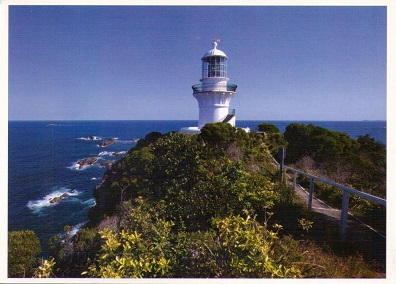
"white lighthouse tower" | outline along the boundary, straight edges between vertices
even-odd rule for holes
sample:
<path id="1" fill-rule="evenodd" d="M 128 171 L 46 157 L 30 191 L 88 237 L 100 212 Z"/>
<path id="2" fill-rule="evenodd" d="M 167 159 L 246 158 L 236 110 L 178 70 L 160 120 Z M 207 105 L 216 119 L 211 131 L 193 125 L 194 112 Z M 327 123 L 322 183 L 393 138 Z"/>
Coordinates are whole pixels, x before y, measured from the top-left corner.
<path id="1" fill-rule="evenodd" d="M 237 85 L 228 83 L 229 79 L 227 77 L 227 61 L 228 59 L 225 53 L 217 48 L 218 40 L 213 43 L 213 48 L 204 54 L 202 58 L 202 77 L 200 80 L 203 84 L 197 84 L 192 86 L 193 92 L 193 96 L 197 99 L 199 108 L 199 116 L 198 127 L 186 127 L 181 129 L 182 132 L 193 133 L 198 133 L 203 126 L 207 123 L 224 122 L 229 123 L 233 126 L 235 126 L 235 109 L 229 109 L 230 100 L 235 96 Z"/>

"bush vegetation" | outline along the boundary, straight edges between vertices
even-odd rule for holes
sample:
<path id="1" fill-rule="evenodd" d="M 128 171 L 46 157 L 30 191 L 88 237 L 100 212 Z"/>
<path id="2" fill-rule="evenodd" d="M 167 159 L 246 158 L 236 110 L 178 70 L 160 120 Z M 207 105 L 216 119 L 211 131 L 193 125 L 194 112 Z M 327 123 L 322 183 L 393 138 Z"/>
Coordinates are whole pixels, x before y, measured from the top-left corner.
<path id="1" fill-rule="evenodd" d="M 382 198 L 386 198 L 386 148 L 384 144 L 376 140 L 369 135 L 359 136 L 357 140 L 352 139 L 345 133 L 329 130 L 318 126 L 293 123 L 287 126 L 284 136 L 287 142 L 287 147 L 286 162 L 290 164 L 294 164 L 303 171 L 332 180 L 336 182 Z M 350 208 L 357 216 L 383 232 L 386 230 L 386 208 L 353 195 L 350 198 Z M 319 182 L 315 184 L 315 195 L 335 208 L 340 208 L 342 197 L 342 191 L 331 186 Z M 309 186 L 309 179 L 299 176 L 298 182 L 304 186 Z"/>
<path id="2" fill-rule="evenodd" d="M 278 174 L 271 155 L 277 152 L 278 146 L 291 145 L 291 161 L 296 162 L 312 153 L 307 149 L 303 150 L 304 155 L 299 157 L 292 141 L 286 141 L 277 128 L 267 124 L 261 124 L 258 129 L 263 133 L 247 133 L 224 123 L 206 124 L 199 135 L 189 135 L 173 132 L 164 135 L 156 132 L 150 133 L 128 152 L 126 156 L 109 170 L 93 192 L 98 204 L 90 211 L 90 225 L 75 236 L 70 237 L 70 227 L 65 227 L 65 238 L 54 237 L 51 242 L 51 260 L 43 263 L 36 275 L 64 277 L 102 277 L 113 278 L 158 277 L 231 278 L 238 277 L 249 278 L 354 277 L 381 277 L 360 257 L 335 257 L 329 248 L 324 249 L 312 240 L 308 241 L 305 236 L 315 229 L 315 222 L 296 199 L 292 189 L 277 182 Z M 334 151 L 358 150 L 360 146 L 341 135 L 347 146 L 334 146 Z M 329 153 L 320 153 L 311 157 L 322 157 L 314 163 L 326 163 Z M 293 126 L 296 131 L 303 133 L 300 127 Z M 370 147 L 372 140 L 368 139 L 366 147 Z"/>
<path id="3" fill-rule="evenodd" d="M 34 232 L 29 230 L 23 231 L 13 231 L 8 233 L 8 277 L 32 277 L 34 273 L 36 267 L 38 266 L 39 262 L 38 256 L 41 251 L 41 247 L 40 242 L 38 238 Z"/>
<path id="4" fill-rule="evenodd" d="M 386 198 L 386 148 L 384 144 L 376 140 L 369 135 L 359 136 L 357 140 L 352 139 L 345 133 L 329 130 L 318 126 L 293 123 L 287 126 L 284 136 L 287 142 L 287 148 L 286 163 L 291 164 L 300 164 L 301 167 L 311 171 L 313 170 L 339 183 L 350 185 L 359 190 L 384 198 Z"/>

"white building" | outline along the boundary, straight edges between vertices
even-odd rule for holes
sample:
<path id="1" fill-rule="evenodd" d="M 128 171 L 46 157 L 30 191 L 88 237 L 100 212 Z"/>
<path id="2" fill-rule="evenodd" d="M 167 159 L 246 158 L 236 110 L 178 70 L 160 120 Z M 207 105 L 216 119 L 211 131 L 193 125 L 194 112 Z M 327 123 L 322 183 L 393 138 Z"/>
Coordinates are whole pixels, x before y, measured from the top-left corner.
<path id="1" fill-rule="evenodd" d="M 197 127 L 184 127 L 179 131 L 187 133 L 199 133 L 201 128 L 207 123 L 224 122 L 230 123 L 233 126 L 235 126 L 235 109 L 229 109 L 230 100 L 235 96 L 237 85 L 228 83 L 229 79 L 227 77 L 227 61 L 228 59 L 225 53 L 217 48 L 217 42 L 213 42 L 213 49 L 212 49 L 205 53 L 201 60 L 202 60 L 202 79 L 199 80 L 203 83 L 202 84 L 192 85 L 193 95 L 197 100 L 199 108 L 199 118 Z"/>

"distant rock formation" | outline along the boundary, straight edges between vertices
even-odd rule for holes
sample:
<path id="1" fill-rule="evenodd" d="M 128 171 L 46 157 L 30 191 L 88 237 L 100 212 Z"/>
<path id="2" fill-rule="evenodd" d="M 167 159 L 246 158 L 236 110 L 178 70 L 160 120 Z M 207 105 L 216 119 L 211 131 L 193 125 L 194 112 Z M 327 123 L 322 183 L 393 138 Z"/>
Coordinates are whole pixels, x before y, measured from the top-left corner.
<path id="1" fill-rule="evenodd" d="M 104 141 L 99 144 L 99 147 L 107 147 L 111 145 L 116 143 L 117 140 L 115 138 L 111 138 L 109 139 Z"/>
<path id="2" fill-rule="evenodd" d="M 63 193 L 63 194 L 57 197 L 52 198 L 50 201 L 51 204 L 56 203 L 70 196 L 69 195 L 68 193 Z"/>
<path id="3" fill-rule="evenodd" d="M 97 163 L 98 162 L 98 158 L 94 157 L 88 157 L 90 158 L 86 158 L 79 161 L 76 163 L 79 165 L 79 169 L 82 169 L 86 167 Z"/>

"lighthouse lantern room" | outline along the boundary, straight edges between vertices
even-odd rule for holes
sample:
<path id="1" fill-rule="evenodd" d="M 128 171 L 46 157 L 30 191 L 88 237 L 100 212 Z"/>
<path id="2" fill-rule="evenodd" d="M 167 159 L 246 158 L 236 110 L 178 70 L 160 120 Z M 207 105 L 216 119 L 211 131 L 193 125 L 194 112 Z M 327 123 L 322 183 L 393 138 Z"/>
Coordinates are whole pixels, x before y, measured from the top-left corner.
<path id="1" fill-rule="evenodd" d="M 227 77 L 227 61 L 228 59 L 225 53 L 217 48 L 218 40 L 213 42 L 213 48 L 204 54 L 202 58 L 202 73 L 201 84 L 192 85 L 193 92 L 193 96 L 197 99 L 199 108 L 199 116 L 198 127 L 186 127 L 181 129 L 182 132 L 189 132 L 193 133 L 198 132 L 206 123 L 225 122 L 235 126 L 235 110 L 229 108 L 231 99 L 235 96 L 237 85 L 228 83 L 229 79 Z"/>

